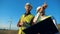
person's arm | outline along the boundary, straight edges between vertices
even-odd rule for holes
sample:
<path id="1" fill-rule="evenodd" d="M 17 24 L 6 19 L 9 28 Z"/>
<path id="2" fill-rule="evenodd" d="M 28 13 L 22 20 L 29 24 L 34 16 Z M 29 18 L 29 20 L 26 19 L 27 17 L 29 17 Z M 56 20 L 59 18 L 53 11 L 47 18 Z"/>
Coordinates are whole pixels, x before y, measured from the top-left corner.
<path id="1" fill-rule="evenodd" d="M 17 24 L 17 27 L 21 27 L 23 24 L 21 17 L 22 19 L 22 16 L 21 16 Z"/>
<path id="2" fill-rule="evenodd" d="M 57 28 L 58 29 L 56 20 L 54 18 L 53 21 L 55 25 Z"/>
<path id="3" fill-rule="evenodd" d="M 53 19 L 54 24 L 57 25 L 56 21 L 57 20 Z"/>
<path id="4" fill-rule="evenodd" d="M 17 25 L 19 27 L 21 27 L 23 25 L 23 21 L 20 20 Z"/>
<path id="5" fill-rule="evenodd" d="M 52 18 L 53 22 L 57 28 L 58 29 L 56 20 L 53 16 Z"/>
<path id="6" fill-rule="evenodd" d="M 30 22 L 31 27 L 33 25 L 34 25 L 33 19 L 35 18 L 33 17 Z"/>
<path id="7" fill-rule="evenodd" d="M 17 23 L 17 27 L 21 27 L 19 25 L 20 21 Z"/>
<path id="8" fill-rule="evenodd" d="M 38 12 L 36 16 L 35 16 L 33 20 L 33 21 L 35 25 L 37 21 L 40 14 L 40 12 Z"/>
<path id="9" fill-rule="evenodd" d="M 20 19 L 17 24 L 17 27 L 21 27 L 21 25 L 19 25 L 20 21 Z"/>
<path id="10" fill-rule="evenodd" d="M 30 25 L 32 25 L 36 24 L 38 18 L 40 13 L 38 11 L 37 15 L 32 18 L 30 22 Z"/>

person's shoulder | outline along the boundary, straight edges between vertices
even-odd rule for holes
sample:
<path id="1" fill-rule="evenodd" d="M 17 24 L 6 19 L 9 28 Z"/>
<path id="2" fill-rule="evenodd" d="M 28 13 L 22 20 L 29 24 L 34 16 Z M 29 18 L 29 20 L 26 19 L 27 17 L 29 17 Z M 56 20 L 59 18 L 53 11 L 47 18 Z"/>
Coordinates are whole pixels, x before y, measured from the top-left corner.
<path id="1" fill-rule="evenodd" d="M 22 14 L 23 17 L 25 14 Z"/>
<path id="2" fill-rule="evenodd" d="M 22 14 L 21 17 L 22 18 L 25 14 Z"/>
<path id="3" fill-rule="evenodd" d="M 54 19 L 54 16 L 50 15 L 48 15 L 47 18 L 52 17 L 50 18 Z"/>
<path id="4" fill-rule="evenodd" d="M 51 15 L 47 15 L 46 18 L 50 18 L 49 17 L 53 18 L 53 16 Z"/>
<path id="5" fill-rule="evenodd" d="M 35 16 L 32 14 L 30 14 L 30 16 Z"/>

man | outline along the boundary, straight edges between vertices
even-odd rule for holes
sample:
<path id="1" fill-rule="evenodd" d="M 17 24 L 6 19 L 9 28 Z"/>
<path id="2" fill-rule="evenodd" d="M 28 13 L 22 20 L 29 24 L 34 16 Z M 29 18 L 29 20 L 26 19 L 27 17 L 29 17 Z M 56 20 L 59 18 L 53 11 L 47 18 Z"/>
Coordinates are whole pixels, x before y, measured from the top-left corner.
<path id="1" fill-rule="evenodd" d="M 38 20 L 37 21 L 38 17 L 42 18 L 45 17 L 45 8 L 47 8 L 47 5 L 45 3 L 44 5 L 37 7 L 37 14 L 34 19 L 33 21 L 35 24 Z"/>
<path id="2" fill-rule="evenodd" d="M 34 25 L 35 24 L 41 21 L 50 17 L 53 17 L 51 16 L 46 16 L 45 13 L 45 9 L 47 8 L 47 4 L 45 2 L 43 5 L 38 7 L 37 10 L 37 14 L 33 20 Z M 55 19 L 52 19 L 56 27 L 57 27 L 57 25 L 55 21 Z M 59 34 L 58 31 L 57 33 L 53 33 L 55 34 Z M 38 34 L 40 34 L 39 32 Z"/>
<path id="3" fill-rule="evenodd" d="M 30 23 L 33 17 L 34 17 L 30 12 L 32 8 L 32 6 L 28 3 L 27 2 L 25 6 L 26 12 L 26 13 L 22 15 L 17 25 L 19 27 L 20 27 L 18 34 L 26 34 L 21 30 L 23 30 L 31 25 L 30 24 Z"/>

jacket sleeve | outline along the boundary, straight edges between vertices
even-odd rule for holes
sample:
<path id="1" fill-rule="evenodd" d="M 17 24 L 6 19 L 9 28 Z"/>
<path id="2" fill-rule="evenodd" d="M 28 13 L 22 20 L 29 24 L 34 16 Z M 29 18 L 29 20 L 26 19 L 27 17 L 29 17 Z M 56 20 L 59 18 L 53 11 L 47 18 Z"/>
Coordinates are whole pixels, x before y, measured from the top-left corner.
<path id="1" fill-rule="evenodd" d="M 21 25 L 19 25 L 20 22 L 23 15 L 22 15 L 19 20 L 17 24 L 17 27 L 21 27 Z"/>

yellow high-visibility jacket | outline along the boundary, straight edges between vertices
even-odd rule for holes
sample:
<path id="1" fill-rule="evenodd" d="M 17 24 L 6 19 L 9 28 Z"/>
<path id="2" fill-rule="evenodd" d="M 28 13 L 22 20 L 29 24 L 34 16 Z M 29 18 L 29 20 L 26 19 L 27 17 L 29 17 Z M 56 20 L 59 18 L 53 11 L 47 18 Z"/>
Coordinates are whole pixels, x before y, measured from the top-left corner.
<path id="1" fill-rule="evenodd" d="M 19 31 L 18 34 L 26 34 L 21 30 L 23 30 L 28 27 L 30 26 L 30 22 L 34 16 L 31 14 L 27 15 L 26 17 L 25 14 L 23 14 L 20 19 L 19 21 L 23 21 L 24 23 L 25 24 L 21 27 L 19 27 Z"/>

